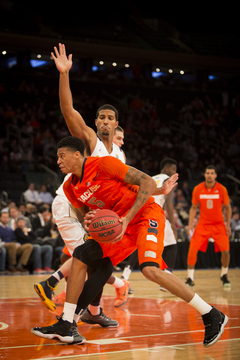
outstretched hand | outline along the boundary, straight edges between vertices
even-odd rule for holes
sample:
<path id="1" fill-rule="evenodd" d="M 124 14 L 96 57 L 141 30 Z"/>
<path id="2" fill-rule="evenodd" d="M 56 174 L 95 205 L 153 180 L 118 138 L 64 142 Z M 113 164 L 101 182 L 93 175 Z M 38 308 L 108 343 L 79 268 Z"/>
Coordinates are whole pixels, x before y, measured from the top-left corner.
<path id="1" fill-rule="evenodd" d="M 172 175 L 169 179 L 164 182 L 161 188 L 162 192 L 162 194 L 166 195 L 167 194 L 178 184 L 177 181 L 179 176 L 176 172 L 176 174 Z"/>
<path id="2" fill-rule="evenodd" d="M 67 58 L 65 46 L 66 45 L 59 43 L 59 51 L 56 46 L 55 48 L 54 46 L 55 55 L 52 51 L 51 54 L 57 68 L 61 74 L 67 72 L 71 69 L 72 65 L 72 54 L 70 54 Z"/>

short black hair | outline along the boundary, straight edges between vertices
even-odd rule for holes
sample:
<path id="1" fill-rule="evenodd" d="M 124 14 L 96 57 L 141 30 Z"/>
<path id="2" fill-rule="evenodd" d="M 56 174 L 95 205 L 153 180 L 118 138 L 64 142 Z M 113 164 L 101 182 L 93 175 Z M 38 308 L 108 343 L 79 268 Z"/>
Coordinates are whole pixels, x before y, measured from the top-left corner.
<path id="1" fill-rule="evenodd" d="M 176 165 L 177 167 L 177 161 L 171 158 L 166 158 L 162 160 L 160 164 L 160 170 L 161 170 L 167 165 Z"/>
<path id="2" fill-rule="evenodd" d="M 57 149 L 65 147 L 69 149 L 71 151 L 76 152 L 74 151 L 78 151 L 80 152 L 82 156 L 84 156 L 84 152 L 85 148 L 83 141 L 80 138 L 72 136 L 67 136 L 59 141 L 57 145 Z"/>
<path id="3" fill-rule="evenodd" d="M 103 110 L 107 110 L 105 109 L 111 110 L 115 112 L 115 117 L 117 122 L 119 117 L 118 111 L 115 107 L 109 104 L 104 104 L 106 105 L 102 105 L 97 111 L 96 114 L 96 118 L 98 118 L 99 114 L 100 111 Z"/>
<path id="4" fill-rule="evenodd" d="M 205 172 L 209 169 L 211 169 L 215 171 L 217 174 L 217 170 L 215 166 L 213 165 L 209 165 L 205 168 Z"/>

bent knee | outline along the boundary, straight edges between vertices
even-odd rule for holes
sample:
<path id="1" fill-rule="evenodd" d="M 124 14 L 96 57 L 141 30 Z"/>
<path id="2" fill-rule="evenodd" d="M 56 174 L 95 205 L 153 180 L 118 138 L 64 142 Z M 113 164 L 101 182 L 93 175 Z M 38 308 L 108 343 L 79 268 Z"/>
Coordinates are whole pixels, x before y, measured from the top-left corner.
<path id="1" fill-rule="evenodd" d="M 154 281 L 154 280 L 158 275 L 159 277 L 159 273 L 161 273 L 161 272 L 160 268 L 155 265 L 151 266 L 147 265 L 148 266 L 144 266 L 141 270 L 144 276 L 149 280 Z"/>

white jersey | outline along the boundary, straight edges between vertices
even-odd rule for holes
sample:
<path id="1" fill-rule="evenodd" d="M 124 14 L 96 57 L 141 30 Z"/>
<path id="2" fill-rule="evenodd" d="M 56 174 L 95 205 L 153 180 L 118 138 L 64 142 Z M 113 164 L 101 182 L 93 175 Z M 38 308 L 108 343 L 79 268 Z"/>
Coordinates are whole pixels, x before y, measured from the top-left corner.
<path id="1" fill-rule="evenodd" d="M 165 174 L 159 174 L 152 177 L 156 182 L 158 188 L 162 187 L 163 183 L 169 178 L 169 176 Z M 161 194 L 163 195 L 158 195 L 154 196 L 155 200 L 155 202 L 161 206 L 163 208 L 165 201 L 165 195 Z"/>
<path id="2" fill-rule="evenodd" d="M 172 230 L 171 225 L 168 219 L 166 219 L 165 225 L 164 244 L 165 248 L 167 246 L 176 244 L 176 240 L 174 234 Z M 169 178 L 169 176 L 165 174 L 159 174 L 152 177 L 156 182 L 158 188 L 162 187 L 163 183 Z M 154 196 L 155 200 L 155 202 L 161 206 L 163 208 L 165 201 L 165 195 L 161 194 L 163 195 L 158 195 Z"/>

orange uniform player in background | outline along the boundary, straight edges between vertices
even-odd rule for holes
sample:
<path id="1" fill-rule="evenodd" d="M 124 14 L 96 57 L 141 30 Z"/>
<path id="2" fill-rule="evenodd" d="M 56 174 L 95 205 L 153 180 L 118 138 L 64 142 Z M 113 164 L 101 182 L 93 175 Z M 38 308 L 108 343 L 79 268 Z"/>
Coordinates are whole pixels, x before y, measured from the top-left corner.
<path id="1" fill-rule="evenodd" d="M 210 237 L 214 239 L 215 252 L 221 251 L 222 255 L 221 259 L 222 265 L 221 279 L 224 286 L 230 286 L 230 283 L 227 278 L 227 273 L 230 259 L 229 250 L 229 237 L 231 234 L 230 224 L 231 216 L 231 207 L 227 189 L 215 180 L 217 176 L 215 168 L 212 166 L 208 166 L 205 171 L 205 181 L 196 186 L 193 191 L 192 198 L 192 206 L 189 215 L 188 233 L 192 230 L 193 221 L 196 216 L 197 208 L 199 205 L 200 215 L 199 220 L 191 239 L 188 255 L 188 278 L 186 284 L 193 287 L 194 273 L 194 269 L 197 259 L 197 254 L 199 250 L 205 252 L 208 245 L 208 241 Z M 226 213 L 226 224 L 225 226 L 222 208 L 224 205 Z"/>

